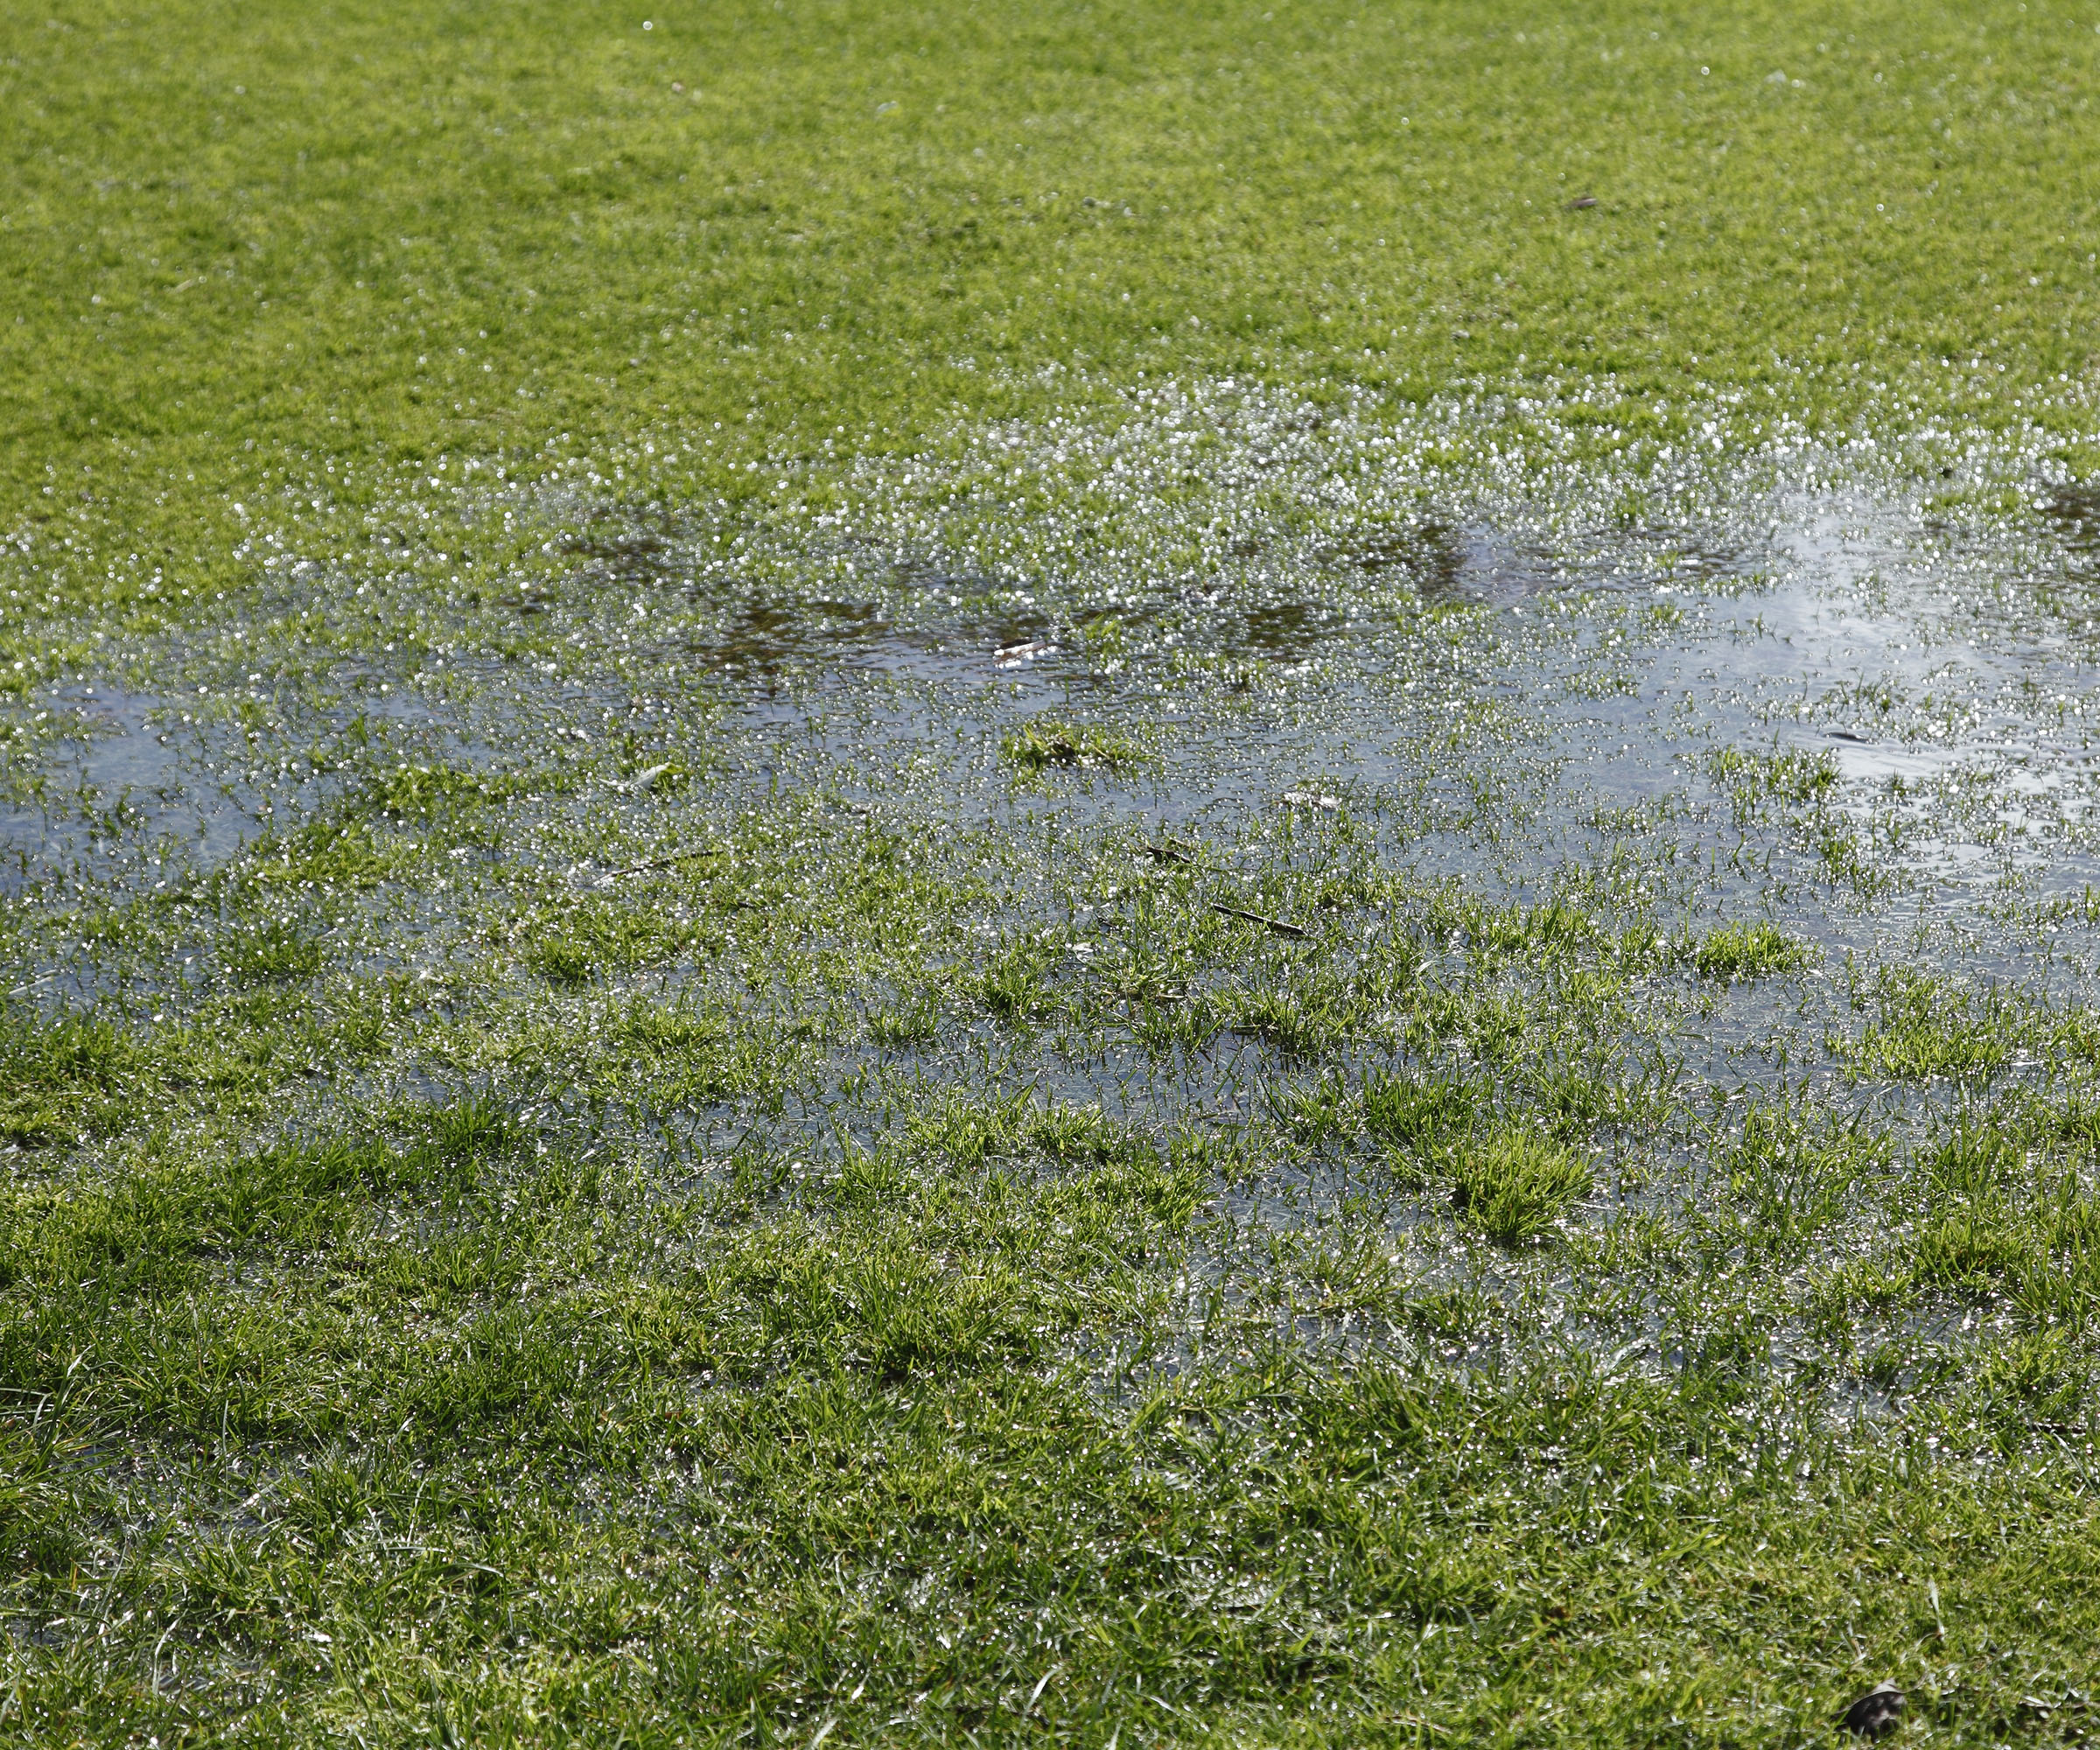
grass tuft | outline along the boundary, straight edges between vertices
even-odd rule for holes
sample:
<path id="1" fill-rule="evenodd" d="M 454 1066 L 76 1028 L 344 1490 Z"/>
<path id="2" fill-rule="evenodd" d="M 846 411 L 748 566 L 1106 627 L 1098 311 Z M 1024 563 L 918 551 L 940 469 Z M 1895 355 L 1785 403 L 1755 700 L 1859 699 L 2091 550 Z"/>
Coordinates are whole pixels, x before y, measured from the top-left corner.
<path id="1" fill-rule="evenodd" d="M 27 1007 L 0 999 L 0 1139 L 24 1147 L 35 1147 L 58 1141 L 102 1108 L 140 1063 L 141 1053 L 105 1018 L 65 1014 L 46 1020 Z"/>
<path id="2" fill-rule="evenodd" d="M 1365 1077 L 1361 1096 L 1363 1123 L 1373 1137 L 1417 1152 L 1426 1152 L 1469 1132 L 1481 1107 L 1481 1091 L 1471 1082 L 1444 1077 L 1413 1079 L 1376 1072 Z"/>
<path id="3" fill-rule="evenodd" d="M 1533 1130 L 1516 1130 L 1456 1149 L 1452 1159 L 1452 1204 L 1466 1222 L 1501 1244 L 1512 1245 L 1537 1238 L 1552 1228 L 1573 1203 L 1589 1193 L 1592 1179 L 1589 1164 Z"/>
<path id="4" fill-rule="evenodd" d="M 1746 982 L 1763 976 L 1797 970 L 1810 962 L 1812 956 L 1807 946 L 1790 940 L 1773 924 L 1737 922 L 1710 932 L 1698 942 L 1691 954 L 1692 963 L 1700 976 L 1725 983 Z"/>
<path id="5" fill-rule="evenodd" d="M 1124 735 L 1094 725 L 1039 720 L 1006 737 L 1001 746 L 1004 760 L 1028 775 L 1039 774 L 1051 766 L 1124 766 L 1135 761 L 1139 755 L 1136 744 Z"/>

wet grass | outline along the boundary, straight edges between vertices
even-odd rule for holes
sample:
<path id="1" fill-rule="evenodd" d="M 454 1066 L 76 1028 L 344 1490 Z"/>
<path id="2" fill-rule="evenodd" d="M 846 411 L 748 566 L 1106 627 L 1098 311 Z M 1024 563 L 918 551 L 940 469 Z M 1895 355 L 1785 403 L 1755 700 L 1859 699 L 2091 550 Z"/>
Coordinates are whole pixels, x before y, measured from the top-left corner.
<path id="1" fill-rule="evenodd" d="M 676 948 L 682 992 L 616 990 L 634 937 L 601 921 L 681 911 L 720 877 L 688 869 L 655 897 L 583 895 L 522 962 L 549 990 L 398 983 L 334 998 L 381 1021 L 364 1051 L 423 1065 L 418 1095 L 340 1078 L 342 1046 L 315 1037 L 324 1101 L 287 1136 L 240 1090 L 286 1085 L 268 1058 L 320 1024 L 323 976 L 286 968 L 258 995 L 237 947 L 188 1028 L 145 1032 L 14 1012 L 10 1041 L 46 1128 L 19 1130 L 5 1252 L 10 1546 L 42 1624 L 15 1640 L 19 1717 L 116 1735 L 230 1719 L 290 1739 L 352 1729 L 538 1738 L 729 1718 L 867 1734 L 1231 1729 L 1268 1736 L 1370 1719 L 1647 1737 L 1693 1713 L 1715 1737 L 1807 1729 L 1882 1667 L 1928 1683 L 1950 1645 L 1972 1676 L 1928 1690 L 1936 1719 L 2045 1723 L 2026 1698 L 2047 1690 L 2075 1718 L 2086 1634 L 2082 1450 L 2096 1238 L 2088 1108 L 2019 1094 L 1943 1123 L 1830 1114 L 1823 1095 L 1707 1117 L 1666 1082 L 1628 1101 L 1597 1046 L 1615 1022 L 1607 932 L 1567 900 L 1494 913 L 1386 875 L 1302 945 L 1184 906 L 1170 986 L 1106 971 L 1070 925 L 898 970 L 946 908 L 982 906 L 978 859 L 853 827 L 829 867 L 739 942 Z M 1045 897 L 1053 915 L 1131 881 L 1152 908 L 1194 875 L 1104 841 L 1060 852 Z M 1360 856 L 1340 822 L 1254 885 L 1345 892 Z M 1015 1084 L 1018 1066 L 1092 1063 L 1116 1111 Z M 1211 1043 L 1210 1098 L 1172 1112 L 1193 1030 Z M 1352 946 L 1374 906 L 1403 919 L 1392 949 Z M 857 1040 L 866 951 L 892 984 Z M 1480 944 L 1480 975 L 1432 965 L 1460 933 Z M 1873 1016 L 1953 1013 L 1908 985 Z M 550 940 L 578 946 L 579 979 L 533 958 Z M 1529 1334 L 1556 1304 L 1576 1323 L 1544 1348 Z M 200 1073 L 200 1032 L 242 1070 Z"/>
<path id="2" fill-rule="evenodd" d="M 1808 962 L 1810 955 L 1804 945 L 1790 940 L 1771 924 L 1751 925 L 1737 923 L 1708 933 L 1692 949 L 1691 961 L 1702 976 L 1726 981 L 1752 978 L 1797 970 Z"/>
<path id="3" fill-rule="evenodd" d="M 1463 1151 L 1453 1164 L 1452 1206 L 1491 1238 L 1508 1245 L 1541 1236 L 1572 1202 L 1590 1189 L 1591 1173 L 1587 1164 L 1534 1134 L 1517 1130 Z"/>
<path id="4" fill-rule="evenodd" d="M 2088 424 L 2036 408 L 2083 369 L 2095 282 L 2080 120 L 2096 46 L 2071 13 L 1930 8 L 1600 11 L 1559 22 L 1490 4 L 1392 17 L 1340 7 L 1094 18 L 719 5 L 634 18 L 546 8 L 438 10 L 405 32 L 390 5 L 254 14 L 203 3 L 145 19 L 91 4 L 15 20 L 0 46 L 16 93 L 4 371 L 22 409 L 5 444 L 9 528 L 43 554 L 9 617 L 14 658 L 46 673 L 63 648 L 16 631 L 15 615 L 47 598 L 178 620 L 252 583 L 270 530 L 296 510 L 332 551 L 398 551 L 408 531 L 380 508 L 411 480 L 542 473 L 554 458 L 633 448 L 623 468 L 756 508 L 750 458 L 911 452 L 963 408 L 995 418 L 1124 386 L 1138 373 L 1354 380 L 1418 401 L 1463 379 L 1555 390 L 1578 378 L 1617 386 L 1553 423 L 1600 458 L 1712 447 L 1714 425 L 1841 427 L 1874 406 L 2003 424 L 2037 411 L 2076 463 Z M 493 528 L 428 561 L 432 581 L 531 608 L 509 570 L 519 544 Z M 1942 486 L 1950 514 L 2006 487 Z M 1656 499 L 1629 484 L 1614 499 L 1635 525 Z M 1506 441 L 1536 442 L 1536 420 L 1510 408 Z"/>
<path id="5" fill-rule="evenodd" d="M 0 1733 L 49 1743 L 1814 1743 L 1884 1678 L 1921 1742 L 2083 1741 L 2093 1730 L 2100 1213 L 2094 614 L 2090 21 L 2052 10 L 1259 9 L 1055 14 L 794 6 L 408 10 L 374 0 L 322 10 L 65 6 L 0 24 L 12 192 L 0 217 L 0 373 L 18 410 L 0 448 Z"/>
<path id="6" fill-rule="evenodd" d="M 1128 766 L 1138 757 L 1137 746 L 1127 737 L 1091 725 L 1042 722 L 1030 724 L 1005 739 L 1002 750 L 1006 760 L 1025 774 L 1039 775 L 1049 766 Z"/>

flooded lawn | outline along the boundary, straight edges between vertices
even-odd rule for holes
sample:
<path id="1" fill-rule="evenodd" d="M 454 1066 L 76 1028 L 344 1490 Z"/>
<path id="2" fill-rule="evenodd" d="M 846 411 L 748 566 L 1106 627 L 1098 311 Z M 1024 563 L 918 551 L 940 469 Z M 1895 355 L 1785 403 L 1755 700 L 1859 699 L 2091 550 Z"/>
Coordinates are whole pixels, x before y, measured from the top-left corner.
<path id="1" fill-rule="evenodd" d="M 1986 1532 L 2015 1502 L 2072 1514 L 2088 1478 L 2095 1138 L 2092 519 L 2082 499 L 1954 522 L 1882 466 L 1802 451 L 1644 488 L 1424 463 L 1455 412 L 1328 411 L 1228 383 L 1152 389 L 1124 422 L 964 429 L 939 457 L 775 472 L 764 518 L 715 516 L 568 478 L 449 488 L 404 506 L 395 569 L 283 557 L 274 590 L 189 633 L 113 643 L 84 679 L 8 704 L 5 834 L 17 984 L 0 1131 L 34 1207 L 44 1326 L 14 1325 L 15 1376 L 124 1441 L 67 1448 L 102 1505 L 60 1552 L 104 1616 L 153 1600 L 199 1706 L 333 1708 L 397 1678 L 329 1651 L 340 1614 L 396 1610 L 499 1663 L 445 1676 L 448 1717 L 513 1724 L 546 1701 L 544 1660 L 626 1700 L 563 1691 L 572 1723 L 744 1692 L 884 1732 L 961 1732 L 988 1718 L 975 1647 L 1057 1702 L 1071 1730 L 1104 1740 L 1143 1704 L 1172 1721 L 1318 1705 L 1459 1721 L 1516 1636 L 1609 1662 L 1623 1611 L 1703 1613 L 1748 1585 L 1759 1649 L 1714 1652 L 1713 1718 L 1763 1736 L 1869 1671 L 1809 1624 L 1864 1611 L 2008 1611 L 1970 1564 L 2034 1563 L 2048 1522 Z M 452 553 L 496 528 L 535 559 L 494 590 L 445 583 Z M 2017 1681 L 2062 1698 L 2078 1676 L 2045 1642 Z M 1130 1599 L 1172 1615 L 1172 1648 L 1114 1615 Z"/>

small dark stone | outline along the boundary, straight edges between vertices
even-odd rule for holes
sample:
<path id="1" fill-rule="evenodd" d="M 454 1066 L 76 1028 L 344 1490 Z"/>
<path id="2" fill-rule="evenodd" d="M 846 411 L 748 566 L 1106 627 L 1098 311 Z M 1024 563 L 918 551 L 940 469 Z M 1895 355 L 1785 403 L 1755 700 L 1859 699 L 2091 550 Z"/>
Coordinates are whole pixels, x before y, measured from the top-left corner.
<path id="1" fill-rule="evenodd" d="M 1873 1740 L 1883 1739 L 1897 1729 L 1905 1704 L 1905 1694 L 1893 1683 L 1885 1681 L 1872 1690 L 1853 1701 L 1842 1717 L 1844 1728 L 1856 1735 Z"/>

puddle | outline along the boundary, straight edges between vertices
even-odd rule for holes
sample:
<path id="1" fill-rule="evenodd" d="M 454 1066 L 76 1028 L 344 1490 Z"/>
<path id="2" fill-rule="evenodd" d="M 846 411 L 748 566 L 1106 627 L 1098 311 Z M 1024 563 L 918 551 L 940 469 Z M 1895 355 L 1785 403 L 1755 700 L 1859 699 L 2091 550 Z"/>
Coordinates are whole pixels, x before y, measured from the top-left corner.
<path id="1" fill-rule="evenodd" d="M 252 824 L 240 809 L 203 783 L 186 737 L 166 726 L 173 713 L 168 699 L 107 683 L 60 690 L 48 696 L 65 725 L 51 737 L 33 777 L 46 800 L 43 805 L 0 809 L 0 886 L 12 896 L 43 872 L 65 869 L 76 876 L 107 872 L 118 845 L 128 843 L 178 840 L 185 856 L 215 863 L 234 853 Z"/>
<path id="2" fill-rule="evenodd" d="M 2091 970 L 2083 943 L 2037 936 L 2020 910 L 2100 881 L 2090 719 L 2100 672 L 2076 587 L 2100 512 L 2062 498 L 2046 536 L 1936 529 L 1909 500 L 1803 471 L 1710 498 L 1679 522 L 1602 493 L 1547 506 L 1493 478 L 1462 493 L 1371 427 L 1230 398 L 1162 396 L 1116 430 L 999 429 L 952 463 L 854 465 L 805 527 L 592 502 L 578 487 L 514 492 L 497 507 L 558 530 L 558 565 L 501 601 L 440 606 L 385 578 L 308 578 L 319 648 L 276 648 L 257 625 L 124 654 L 112 670 L 180 679 L 158 691 L 103 684 L 8 705 L 25 727 L 0 830 L 26 992 L 49 1002 L 102 994 L 151 1015 L 215 990 L 266 988 L 278 964 L 550 1004 L 730 990 L 751 1004 L 825 1001 L 776 990 L 737 928 L 751 910 L 794 907 L 795 879 L 846 880 L 878 840 L 889 881 L 964 867 L 984 896 L 969 935 L 937 942 L 938 988 L 900 992 L 856 970 L 863 1033 L 825 1044 L 804 1104 L 783 1115 L 741 1090 L 683 1114 L 689 1154 L 768 1134 L 800 1148 L 814 1110 L 841 1136 L 878 1136 L 881 1088 L 947 1086 L 1012 1048 L 985 1013 L 914 1032 L 913 1000 L 940 1009 L 994 949 L 1036 940 L 1055 981 L 1123 1031 L 1011 1069 L 1026 1085 L 1149 1125 L 1264 1119 L 1273 1088 L 1312 1076 L 1272 1015 L 1183 1037 L 1177 1018 L 1256 974 L 1286 993 L 1380 974 L 1395 932 L 1422 931 L 1420 976 L 1461 1001 L 1488 1005 L 1538 969 L 1370 905 L 1336 938 L 1306 872 L 1355 869 L 1508 908 L 1567 902 L 1607 928 L 1690 941 L 1725 922 L 1768 922 L 1813 953 L 1803 981 L 1705 990 L 1660 970 L 1631 986 L 1620 1047 L 1719 1091 L 1805 1086 L 1835 1112 L 1872 1101 L 1825 1048 L 1861 1025 L 1840 984 L 1846 962 L 1950 970 L 2043 997 L 2076 991 Z M 549 942 L 591 928 L 592 909 L 706 938 L 716 958 L 634 959 L 555 995 Z M 1143 848 L 1202 858 L 1201 913 L 1247 929 L 1234 959 L 1190 971 L 1144 883 Z M 774 855 L 652 913 L 649 882 L 761 822 L 779 833 Z M 1331 1218 L 1348 1194 L 1311 1173 L 1226 1200 L 1233 1218 L 1283 1230 Z M 163 887 L 227 870 L 255 875 L 275 938 L 217 894 L 174 923 L 137 918 Z M 1120 751 L 1094 766 L 1019 774 L 1004 747 L 1025 724 L 1096 731 Z M 248 864 L 262 836 L 356 854 L 272 888 Z M 1040 480 L 1047 508 L 1015 519 L 955 508 L 992 476 Z M 1424 1282 L 1520 1284 L 1528 1265 L 1454 1254 L 1424 1266 Z M 1693 1153 L 1677 1140 L 1648 1205 L 1675 1218 Z M 375 650 L 359 615 L 383 609 L 418 630 Z M 1414 1203 L 1396 1235 L 1443 1232 L 1443 1206 Z M 1938 1094 L 1894 1096 L 1922 1124 Z"/>
<path id="3" fill-rule="evenodd" d="M 1988 555 L 1936 551 L 1905 507 L 1858 499 L 1835 507 L 1799 497 L 1746 507 L 1726 532 L 1588 529 L 1557 546 L 1528 526 L 1503 535 L 1482 519 L 1411 518 L 1354 536 L 1270 535 L 1217 543 L 1225 576 L 1096 592 L 867 536 L 831 538 L 807 555 L 800 588 L 778 586 L 795 559 L 751 547 L 724 558 L 721 528 L 654 512 L 597 513 L 564 544 L 575 570 L 540 587 L 529 622 L 554 662 L 495 662 L 458 650 L 443 671 L 464 704 L 370 654 L 335 671 L 332 700 L 308 699 L 262 727 L 202 710 L 203 699 L 101 687 L 59 700 L 81 725 L 44 755 L 45 807 L 16 809 L 0 824 L 19 883 L 91 855 L 109 832 L 92 809 L 116 808 L 132 843 L 180 844 L 193 866 L 216 866 L 258 834 L 324 811 L 331 787 L 300 766 L 354 717 L 404 732 L 402 755 L 496 764 L 537 759 L 556 736 L 588 766 L 622 723 L 675 740 L 692 713 L 728 704 L 768 744 L 785 732 L 847 764 L 960 736 L 969 776 L 945 779 L 944 817 L 961 826 L 1024 810 L 984 755 L 1007 724 L 1084 699 L 1086 710 L 1165 738 L 1143 788 L 1153 818 L 1189 823 L 1222 808 L 1262 809 L 1307 776 L 1410 811 L 1430 830 L 1414 854 L 1462 872 L 1476 856 L 1482 784 L 1531 811 L 1524 831 L 1499 830 L 1495 878 L 1523 886 L 1596 841 L 1586 822 L 1678 798 L 1698 817 L 1675 828 L 1688 853 L 1712 855 L 1734 828 L 1704 767 L 1718 750 L 1829 760 L 1836 788 L 1824 802 L 1863 829 L 1901 806 L 1936 812 L 1935 832 L 1892 854 L 1926 876 L 1972 886 L 2089 851 L 2090 760 L 2078 715 L 2095 674 L 2081 648 L 2011 599 Z M 1060 803 L 1075 825 L 1127 805 L 1107 793 Z M 1858 942 L 1856 915 L 1799 920 L 1828 941 Z M 878 587 L 850 597 L 809 585 L 856 566 Z M 594 686 L 583 672 L 617 646 L 627 679 Z M 638 689 L 662 707 L 638 714 Z"/>

